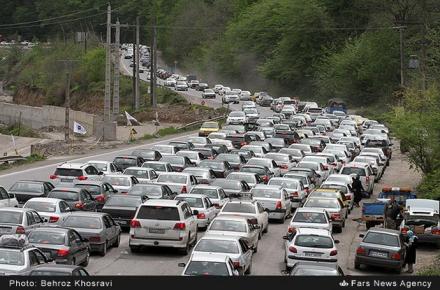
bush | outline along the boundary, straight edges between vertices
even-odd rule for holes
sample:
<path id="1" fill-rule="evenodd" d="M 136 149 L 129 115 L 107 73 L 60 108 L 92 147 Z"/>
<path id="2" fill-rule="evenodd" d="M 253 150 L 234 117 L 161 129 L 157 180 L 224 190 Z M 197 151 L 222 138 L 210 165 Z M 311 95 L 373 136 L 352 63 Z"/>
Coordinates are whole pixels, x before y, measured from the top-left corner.
<path id="1" fill-rule="evenodd" d="M 38 138 L 40 137 L 39 133 L 28 127 L 22 125 L 18 126 L 16 123 L 16 125 L 12 125 L 7 127 L 4 127 L 0 128 L 0 133 L 5 135 L 9 135 L 25 137 Z"/>
<path id="2" fill-rule="evenodd" d="M 439 188 L 440 180 L 440 170 L 437 170 L 433 172 L 426 175 L 418 187 L 418 197 L 422 198 L 440 200 L 440 186 Z"/>

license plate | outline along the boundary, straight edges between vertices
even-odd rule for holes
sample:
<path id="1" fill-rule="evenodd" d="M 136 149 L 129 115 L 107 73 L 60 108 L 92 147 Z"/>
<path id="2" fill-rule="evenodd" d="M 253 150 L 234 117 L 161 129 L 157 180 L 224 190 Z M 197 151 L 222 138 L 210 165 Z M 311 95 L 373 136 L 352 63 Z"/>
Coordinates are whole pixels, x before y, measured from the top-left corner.
<path id="1" fill-rule="evenodd" d="M 322 255 L 319 253 L 310 252 L 306 252 L 303 254 L 307 257 L 319 257 Z"/>
<path id="2" fill-rule="evenodd" d="M 71 179 L 70 179 L 62 179 L 59 181 L 63 182 L 67 182 L 65 183 L 70 182 L 74 181 Z"/>
<path id="3" fill-rule="evenodd" d="M 162 234 L 166 233 L 165 232 L 165 231 L 164 229 L 160 229 L 150 228 L 149 231 L 149 233 Z"/>
<path id="4" fill-rule="evenodd" d="M 386 258 L 388 257 L 388 254 L 384 252 L 370 251 L 369 255 L 373 257 Z"/>

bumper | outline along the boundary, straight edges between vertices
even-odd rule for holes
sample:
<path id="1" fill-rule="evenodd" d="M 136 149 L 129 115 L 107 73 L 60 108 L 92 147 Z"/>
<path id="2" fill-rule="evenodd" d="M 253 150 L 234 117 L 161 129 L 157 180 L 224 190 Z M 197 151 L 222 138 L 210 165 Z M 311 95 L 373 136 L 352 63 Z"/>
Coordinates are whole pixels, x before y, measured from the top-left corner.
<path id="1" fill-rule="evenodd" d="M 206 228 L 209 224 L 209 223 L 208 219 L 197 219 L 197 224 L 198 228 Z"/>
<path id="2" fill-rule="evenodd" d="M 123 219 L 116 218 L 112 219 L 114 220 L 116 224 L 120 226 L 122 228 L 128 228 L 130 227 L 130 223 L 131 219 Z"/>
<path id="3" fill-rule="evenodd" d="M 291 199 L 291 207 L 293 208 L 297 208 L 301 207 L 302 201 L 301 199 Z"/>
<path id="4" fill-rule="evenodd" d="M 88 245 L 90 246 L 90 250 L 91 252 L 95 252 L 99 251 L 98 252 L 102 250 L 102 247 L 106 244 L 103 242 L 101 243 L 95 243 Z"/>
<path id="5" fill-rule="evenodd" d="M 337 262 L 337 258 L 324 259 L 312 257 L 305 257 L 289 255 L 286 257 L 287 263 L 287 267 L 291 268 L 292 267 L 298 262 L 303 261 L 311 261 L 324 262 L 335 263 Z"/>
<path id="6" fill-rule="evenodd" d="M 332 224 L 333 228 L 342 228 L 343 222 L 343 220 L 335 220 L 337 221 L 332 221 Z"/>
<path id="7" fill-rule="evenodd" d="M 356 256 L 355 259 L 355 263 L 357 264 L 361 264 L 380 267 L 395 269 L 398 269 L 402 267 L 403 263 L 403 261 L 397 260 L 392 260 L 373 257 L 365 256 Z"/>
<path id="8" fill-rule="evenodd" d="M 418 238 L 418 242 L 421 243 L 425 243 L 440 244 L 440 235 L 426 234 L 416 234 Z"/>
<path id="9" fill-rule="evenodd" d="M 154 239 L 146 239 L 134 238 L 130 237 L 129 242 L 129 246 L 159 247 L 178 248 L 185 248 L 186 246 L 188 237 L 187 236 L 182 238 L 182 240 L 176 240 Z"/>
<path id="10" fill-rule="evenodd" d="M 286 213 L 286 209 L 280 209 L 282 210 L 277 210 L 269 211 L 268 214 L 268 218 L 271 219 L 284 219 Z"/>

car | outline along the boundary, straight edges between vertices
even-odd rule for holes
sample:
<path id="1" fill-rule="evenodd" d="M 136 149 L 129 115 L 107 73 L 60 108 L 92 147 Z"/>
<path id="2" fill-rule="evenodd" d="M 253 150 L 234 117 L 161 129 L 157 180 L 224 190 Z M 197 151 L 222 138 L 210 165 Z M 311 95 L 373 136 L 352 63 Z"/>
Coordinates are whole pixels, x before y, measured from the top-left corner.
<path id="1" fill-rule="evenodd" d="M 175 155 L 179 150 L 179 148 L 173 145 L 158 144 L 153 146 L 152 149 L 158 151 L 162 156 L 162 158 L 166 156 L 173 155 Z"/>
<path id="2" fill-rule="evenodd" d="M 173 199 L 176 195 L 176 193 L 172 191 L 170 187 L 165 184 L 151 183 L 149 184 L 137 184 L 132 187 L 127 194 L 128 195 L 138 196 L 147 199 Z"/>
<path id="3" fill-rule="evenodd" d="M 197 224 L 198 228 L 202 229 L 206 229 L 210 223 L 216 216 L 218 212 L 213 204 L 207 196 L 198 194 L 180 194 L 174 198 L 177 200 L 181 200 L 186 201 L 192 210 L 197 210 L 198 214 L 197 215 Z"/>
<path id="4" fill-rule="evenodd" d="M 197 91 L 200 91 L 205 92 L 203 91 L 209 88 L 209 85 L 206 83 L 202 82 L 200 82 L 196 88 Z"/>
<path id="5" fill-rule="evenodd" d="M 171 200 L 151 199 L 143 203 L 138 209 L 133 219 L 130 224 L 129 247 L 132 252 L 137 252 L 143 247 L 168 247 L 180 249 L 183 255 L 188 254 L 191 246 L 196 244 L 197 240 L 197 211 L 192 211 L 187 202 L 179 200 Z"/>
<path id="6" fill-rule="evenodd" d="M 47 276 L 45 277 L 52 276 L 50 277 L 59 276 L 71 276 L 76 277 L 81 276 L 85 277 L 90 276 L 86 269 L 80 266 L 68 265 L 62 265 L 56 264 L 58 265 L 48 264 L 44 264 L 33 267 L 29 274 L 27 275 L 31 276 Z"/>
<path id="7" fill-rule="evenodd" d="M 341 233 L 346 221 L 347 213 L 347 207 L 339 199 L 335 198 L 328 198 L 317 197 L 313 198 L 308 198 L 305 203 L 303 207 L 306 208 L 311 208 L 322 209 L 326 210 L 329 214 L 332 221 L 333 231 Z"/>
<path id="8" fill-rule="evenodd" d="M 183 173 L 187 173 L 193 175 L 197 180 L 198 184 L 210 184 L 216 177 L 214 171 L 208 168 L 190 167 L 189 167 L 185 169 L 184 168 Z"/>
<path id="9" fill-rule="evenodd" d="M 214 99 L 216 98 L 216 94 L 214 90 L 212 89 L 204 89 L 202 95 L 202 99 L 210 98 L 214 98 Z"/>
<path id="10" fill-rule="evenodd" d="M 299 149 L 289 148 L 283 148 L 279 150 L 278 153 L 282 154 L 286 154 L 290 155 L 293 161 L 297 163 L 302 159 L 305 155 L 303 151 Z"/>
<path id="11" fill-rule="evenodd" d="M 56 187 L 46 196 L 49 198 L 54 198 L 64 200 L 72 211 L 97 211 L 97 203 L 92 196 L 88 190 L 82 188 L 68 187 Z"/>
<path id="12" fill-rule="evenodd" d="M 303 185 L 302 181 L 296 179 L 280 177 L 274 177 L 269 180 L 268 185 L 275 186 L 279 186 L 286 190 L 291 202 L 290 206 L 295 209 L 301 207 L 304 203 L 307 197 L 307 193 Z"/>
<path id="13" fill-rule="evenodd" d="M 246 181 L 240 180 L 233 180 L 222 178 L 217 178 L 210 184 L 213 186 L 218 186 L 222 188 L 228 197 L 238 197 L 246 195 L 250 191 L 251 187 L 248 185 Z"/>
<path id="14" fill-rule="evenodd" d="M 176 147 L 180 150 L 193 150 L 194 148 L 194 144 L 190 142 L 184 141 L 171 141 L 167 143 L 169 144 L 167 145 L 171 145 Z M 160 159 L 161 158 L 157 159 L 160 160 Z"/>
<path id="15" fill-rule="evenodd" d="M 214 121 L 205 121 L 201 126 L 199 130 L 199 136 L 201 137 L 205 137 L 209 135 L 210 133 L 214 132 L 218 132 L 220 129 L 219 123 Z"/>
<path id="16" fill-rule="evenodd" d="M 310 261 L 300 261 L 295 263 L 293 267 L 285 272 L 285 274 L 292 276 L 345 276 L 345 275 L 341 267 L 336 263 L 332 262 Z"/>
<path id="17" fill-rule="evenodd" d="M 249 241 L 245 238 L 241 237 L 228 236 L 220 235 L 209 234 L 201 238 L 195 246 L 192 255 L 202 254 L 205 253 L 224 254 L 230 257 L 233 263 L 234 267 L 241 274 L 239 275 L 251 274 L 252 268 L 253 247 L 251 246 Z"/>
<path id="18" fill-rule="evenodd" d="M 186 81 L 177 81 L 176 85 L 175 86 L 176 91 L 188 91 L 189 86 L 188 85 Z"/>
<path id="19" fill-rule="evenodd" d="M 18 207 L 19 205 L 19 204 L 14 194 L 12 193 L 8 193 L 4 187 L 0 186 L 0 208 L 5 207 Z"/>
<path id="20" fill-rule="evenodd" d="M 333 168 L 330 164 L 330 158 L 325 156 L 313 155 L 308 155 L 303 158 L 298 164 L 303 164 L 309 162 L 315 162 L 319 164 L 319 168 L 317 170 L 318 174 L 320 174 L 322 178 L 322 180 L 326 180 L 326 179 L 329 175 L 333 173 Z"/>
<path id="21" fill-rule="evenodd" d="M 160 160 L 162 156 L 160 152 L 156 150 L 150 149 L 137 149 L 133 151 L 132 151 L 130 155 L 131 155 L 143 158 L 144 162 L 149 161 L 158 161 Z"/>
<path id="22" fill-rule="evenodd" d="M 257 165 L 245 165 L 240 168 L 240 172 L 252 173 L 256 174 L 262 179 L 263 183 L 267 184 L 267 183 L 273 176 L 274 175 L 272 171 L 271 172 L 267 166 Z"/>
<path id="23" fill-rule="evenodd" d="M 375 176 L 375 182 L 378 182 L 381 178 L 383 175 L 385 167 L 379 165 L 377 157 L 371 156 L 361 155 L 363 156 L 356 156 L 353 160 L 353 162 L 358 163 L 365 163 L 370 164 L 371 167 L 373 171 L 373 175 Z"/>
<path id="24" fill-rule="evenodd" d="M 354 194 L 352 191 L 351 187 L 347 184 L 343 182 L 328 181 L 324 181 L 326 182 L 322 183 L 320 189 L 334 189 L 340 191 L 345 197 L 344 203 L 348 206 L 348 214 L 353 209 L 354 205 Z"/>
<path id="25" fill-rule="evenodd" d="M 370 197 L 373 193 L 374 187 L 374 176 L 373 171 L 368 163 L 360 163 L 350 162 L 352 163 L 345 164 L 341 169 L 339 173 L 345 175 L 351 175 L 355 174 L 360 177 L 361 182 L 365 192 L 367 192 Z"/>
<path id="26" fill-rule="evenodd" d="M 315 175 L 314 180 L 315 184 L 319 186 L 326 178 L 328 175 L 327 171 L 329 171 L 324 168 L 323 164 L 315 161 L 299 161 L 301 162 L 297 163 L 296 167 L 299 168 L 313 169 L 316 174 Z M 292 170 L 293 169 L 289 170 L 292 171 Z"/>
<path id="27" fill-rule="evenodd" d="M 340 190 L 338 188 L 334 188 L 322 187 L 322 184 L 320 188 L 313 191 L 309 194 L 308 198 L 336 198 L 345 205 L 348 209 L 345 213 L 346 213 L 346 218 L 347 218 L 350 206 L 350 200 L 347 200 L 344 193 Z"/>
<path id="28" fill-rule="evenodd" d="M 264 210 L 268 212 L 268 218 L 273 220 L 277 220 L 282 224 L 286 218 L 292 214 L 292 207 L 290 197 L 286 190 L 280 186 L 266 185 L 258 185 L 251 189 L 252 199 L 257 201 L 263 206 Z"/>
<path id="29" fill-rule="evenodd" d="M 178 156 L 187 157 L 193 164 L 197 165 L 204 159 L 205 159 L 203 155 L 200 152 L 188 150 L 181 150 L 175 154 Z M 165 158 L 171 165 L 176 167 L 176 163 L 174 164 L 173 165 L 173 160 L 177 158 L 173 157 L 175 156 L 171 157 Z M 191 164 L 187 164 L 187 167 L 183 168 L 185 169 L 186 168 L 189 166 L 193 166 Z M 180 170 L 176 170 L 174 171 L 178 171 Z"/>
<path id="30" fill-rule="evenodd" d="M 218 187 L 220 186 L 204 185 L 200 184 L 195 186 L 191 189 L 190 194 L 198 194 L 202 195 L 207 196 L 217 210 L 217 213 L 229 199 L 226 194 L 222 187 Z"/>
<path id="31" fill-rule="evenodd" d="M 81 237 L 79 233 L 72 229 L 59 227 L 48 227 L 44 226 L 29 232 L 28 239 L 29 243 L 41 250 L 48 258 L 53 260 L 58 264 L 81 265 L 86 267 L 89 263 L 90 256 L 89 241 Z"/>
<path id="32" fill-rule="evenodd" d="M 213 160 L 207 160 L 205 159 L 199 163 L 198 167 L 203 168 L 207 168 L 212 169 L 215 174 L 216 178 L 224 178 L 228 176 L 233 170 L 232 166 L 227 161 Z"/>
<path id="33" fill-rule="evenodd" d="M 224 86 L 220 84 L 216 84 L 213 89 L 215 93 L 219 93 L 219 92 L 223 87 Z"/>
<path id="34" fill-rule="evenodd" d="M 222 103 L 225 104 L 229 104 L 231 103 L 238 104 L 240 100 L 239 95 L 238 93 L 231 91 L 225 91 L 225 92 L 222 96 Z"/>
<path id="35" fill-rule="evenodd" d="M 304 172 L 298 172 L 290 171 L 283 175 L 283 178 L 288 178 L 297 180 L 302 182 L 306 196 L 315 188 L 315 186 L 312 181 L 308 173 Z"/>
<path id="36" fill-rule="evenodd" d="M 9 189 L 8 194 L 13 194 L 20 205 L 24 204 L 28 199 L 35 197 L 46 197 L 49 192 L 55 187 L 51 182 L 34 180 L 21 180 L 14 183 Z"/>
<path id="37" fill-rule="evenodd" d="M 119 225 L 117 225 L 110 215 L 106 213 L 90 212 L 74 212 L 67 217 L 61 224 L 61 226 L 73 229 L 77 231 L 83 239 L 87 239 L 89 242 L 90 252 L 97 252 L 102 256 L 106 255 L 108 248 L 113 247 L 119 247 L 121 234 L 121 229 Z"/>
<path id="38" fill-rule="evenodd" d="M 110 215 L 113 219 L 117 225 L 118 225 L 123 229 L 129 229 L 130 221 L 134 218 L 137 208 L 147 199 L 141 196 L 131 195 L 121 195 L 117 194 L 110 197 L 102 208 L 102 212 Z"/>
<path id="39" fill-rule="evenodd" d="M 199 81 L 197 80 L 191 80 L 188 82 L 188 86 L 193 89 L 196 89 L 198 87 L 199 83 Z"/>
<path id="40" fill-rule="evenodd" d="M 111 184 L 115 191 L 116 189 L 118 193 L 124 194 L 128 193 L 131 187 L 139 183 L 139 181 L 135 176 L 131 175 L 119 174 L 115 174 L 117 175 L 108 175 L 104 176 L 103 181 L 108 183 Z"/>
<path id="41" fill-rule="evenodd" d="M 158 183 L 162 183 L 168 185 L 169 188 L 174 192 L 178 194 L 183 193 L 187 193 L 191 190 L 192 186 L 197 185 L 198 183 L 197 179 L 192 175 L 187 173 L 172 172 L 170 173 L 160 173 L 156 181 Z"/>
<path id="42" fill-rule="evenodd" d="M 40 216 L 36 210 L 28 208 L 0 208 L 0 236 L 5 235 L 18 234 L 20 235 L 29 233 L 32 230 L 41 226 L 45 222 L 43 218 Z"/>
<path id="43" fill-rule="evenodd" d="M 245 164 L 250 165 L 257 165 L 264 166 L 268 167 L 270 171 L 272 171 L 274 175 L 274 177 L 278 177 L 281 176 L 281 171 L 279 167 L 274 160 L 267 158 L 263 158 L 253 157 Z"/>
<path id="44" fill-rule="evenodd" d="M 72 163 L 66 162 L 57 166 L 55 170 L 54 174 L 50 175 L 49 178 L 59 185 L 64 184 L 71 184 L 75 181 L 90 180 L 100 180 L 103 173 L 98 170 L 95 166 L 88 164 L 76 163 Z"/>
<path id="45" fill-rule="evenodd" d="M 226 120 L 226 124 L 244 124 L 248 122 L 248 118 L 244 111 L 232 111 L 228 116 Z"/>
<path id="46" fill-rule="evenodd" d="M 150 168 L 154 170 L 156 173 L 165 172 L 172 172 L 174 171 L 170 163 L 166 162 L 158 161 L 147 161 L 141 166 L 145 168 Z"/>
<path id="47" fill-rule="evenodd" d="M 225 178 L 228 180 L 233 180 L 244 181 L 252 188 L 256 186 L 258 184 L 264 183 L 263 179 L 257 174 L 256 173 L 242 172 L 232 172 Z"/>
<path id="48" fill-rule="evenodd" d="M 204 146 L 206 147 L 210 147 L 214 148 L 217 152 L 222 153 L 226 153 L 235 148 L 234 147 L 234 146 L 232 142 L 233 141 L 221 139 L 211 139 L 212 144 L 206 145 Z M 219 148 L 216 148 L 217 147 Z"/>
<path id="49" fill-rule="evenodd" d="M 362 240 L 356 250 L 354 265 L 354 269 L 360 270 L 362 265 L 373 266 L 393 269 L 400 274 L 405 260 L 406 248 L 403 235 L 400 231 L 389 229 L 375 227 L 368 230 L 366 234 L 360 234 L 359 236 Z"/>
<path id="50" fill-rule="evenodd" d="M 23 206 L 23 208 L 33 209 L 36 210 L 45 223 L 58 224 L 62 222 L 72 211 L 69 205 L 63 200 L 55 198 L 32 198 L 26 202 Z"/>
<path id="51" fill-rule="evenodd" d="M 187 264 L 183 263 L 178 263 L 179 267 L 184 267 L 183 271 L 182 276 L 222 276 L 239 276 L 239 273 L 237 269 L 235 269 L 233 263 L 231 259 L 228 255 L 221 254 L 203 253 L 192 254 Z"/>
<path id="52" fill-rule="evenodd" d="M 314 261 L 337 262 L 337 258 L 338 252 L 336 246 L 339 242 L 338 240 L 334 240 L 331 233 L 327 229 L 304 228 L 297 228 L 295 231 L 283 237 L 285 240 L 285 257 L 286 267 L 289 268 L 293 267 L 296 262 L 301 261 Z"/>
<path id="53" fill-rule="evenodd" d="M 235 215 L 242 216 L 247 218 L 254 219 L 257 225 L 259 225 L 259 238 L 261 239 L 262 235 L 268 232 L 269 226 L 269 221 L 268 223 L 269 216 L 268 212 L 264 210 L 264 208 L 260 202 L 254 200 L 240 199 L 233 199 L 235 200 L 228 201 L 219 212 L 219 216 L 227 215 L 225 216 Z"/>
<path id="54" fill-rule="evenodd" d="M 231 166 L 234 170 L 240 170 L 241 167 L 245 164 L 246 164 L 246 158 L 238 154 L 228 153 L 223 153 L 216 156 L 215 160 L 220 161 L 227 161 Z"/>
<path id="55" fill-rule="evenodd" d="M 139 183 L 147 183 L 155 181 L 157 179 L 158 175 L 153 169 L 144 167 L 128 167 L 128 168 L 124 170 L 123 175 L 135 176 Z"/>
<path id="56" fill-rule="evenodd" d="M 197 136 L 193 137 L 189 137 L 187 140 L 187 141 L 192 143 L 196 147 L 202 147 L 206 145 L 211 144 L 211 141 L 207 137 Z"/>
<path id="57" fill-rule="evenodd" d="M 141 167 L 142 165 L 145 161 L 142 157 L 133 155 L 127 155 L 123 156 L 118 156 L 114 158 L 113 163 L 119 168 L 123 171 L 129 167 Z"/>
<path id="58" fill-rule="evenodd" d="M 315 153 L 322 152 L 324 149 L 326 145 L 326 143 L 322 140 L 315 138 L 303 138 L 305 139 L 301 139 L 300 142 L 302 144 L 310 145 L 312 152 Z M 313 137 L 312 135 L 311 137 Z"/>
<path id="59" fill-rule="evenodd" d="M 255 102 L 254 102 L 250 100 L 243 100 L 242 105 L 242 110 L 248 108 L 256 108 L 256 106 Z"/>
<path id="60" fill-rule="evenodd" d="M 122 171 L 121 170 L 119 167 L 118 167 L 112 162 L 106 161 L 92 160 L 87 162 L 88 164 L 92 165 L 98 169 L 99 171 L 104 173 L 105 174 L 116 174 Z"/>
<path id="61" fill-rule="evenodd" d="M 262 146 L 260 145 L 245 145 L 241 147 L 241 150 L 245 150 L 250 151 L 257 157 L 263 158 L 268 152 L 269 151 Z"/>
<path id="62" fill-rule="evenodd" d="M 4 235 L 0 237 L 0 275 L 6 276 L 17 275 L 26 275 L 35 268 L 40 265 L 44 265 L 53 262 L 45 256 L 42 251 L 30 244 L 28 242 L 24 235 Z"/>
<path id="63" fill-rule="evenodd" d="M 291 155 L 283 153 L 279 153 L 272 152 L 265 154 L 265 158 L 268 158 L 274 160 L 277 165 L 280 169 L 280 174 L 281 176 L 288 172 L 291 169 L 296 166 L 297 162 L 295 160 Z"/>
<path id="64" fill-rule="evenodd" d="M 305 144 L 295 143 L 296 144 L 292 144 L 287 148 L 292 149 L 296 149 L 300 150 L 305 154 L 311 154 L 312 152 L 311 146 L 309 144 Z"/>
<path id="65" fill-rule="evenodd" d="M 96 202 L 98 211 L 102 209 L 103 206 L 109 197 L 114 194 L 118 192 L 118 190 L 114 189 L 112 185 L 110 183 L 103 181 L 90 181 L 84 180 L 86 181 L 80 181 L 76 183 L 75 183 L 74 187 L 77 188 L 82 188 L 87 190 L 92 196 Z"/>
<path id="66" fill-rule="evenodd" d="M 207 138 L 212 139 L 221 139 L 226 140 L 226 138 L 228 134 L 228 133 L 220 131 L 216 132 L 213 132 L 208 134 Z"/>
<path id="67" fill-rule="evenodd" d="M 293 215 L 287 230 L 288 233 L 292 233 L 296 231 L 297 228 L 311 228 L 324 229 L 332 233 L 332 223 L 331 218 L 328 213 L 325 209 L 307 208 L 298 208 Z"/>

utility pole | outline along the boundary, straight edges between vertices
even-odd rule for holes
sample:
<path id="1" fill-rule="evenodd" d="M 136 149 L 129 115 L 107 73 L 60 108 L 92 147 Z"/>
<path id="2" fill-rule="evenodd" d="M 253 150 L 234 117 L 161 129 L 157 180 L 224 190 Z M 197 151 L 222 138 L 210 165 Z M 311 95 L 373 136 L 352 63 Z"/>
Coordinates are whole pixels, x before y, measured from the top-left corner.
<path id="1" fill-rule="evenodd" d="M 136 61 L 135 65 L 136 71 L 135 70 L 136 75 L 135 76 L 135 110 L 137 111 L 139 110 L 140 94 L 140 89 L 139 84 L 140 78 L 139 73 L 140 75 L 140 51 L 139 44 L 140 46 L 139 39 L 139 16 L 137 16 L 136 19 Z"/>
<path id="2" fill-rule="evenodd" d="M 150 86 L 151 106 L 154 108 L 158 107 L 157 106 L 156 89 L 156 84 L 157 78 L 156 80 L 157 64 L 157 36 L 156 21 L 156 17 L 155 8 L 153 8 L 154 13 L 153 16 L 152 37 L 151 49 L 150 56 L 151 59 L 150 64 Z"/>
<path id="3" fill-rule="evenodd" d="M 71 71 L 67 70 L 66 75 L 67 83 L 66 85 L 65 98 L 65 140 L 66 142 L 70 141 L 70 121 L 69 123 L 70 117 L 70 72 Z"/>
<path id="4" fill-rule="evenodd" d="M 133 40 L 132 44 L 133 48 L 132 67 L 132 91 L 133 95 L 132 100 L 132 110 L 135 111 L 136 109 L 136 64 L 137 52 L 135 40 L 136 38 L 136 30 L 134 30 Z"/>
<path id="5" fill-rule="evenodd" d="M 111 113 L 110 109 L 111 103 L 111 51 L 111 7 L 109 2 L 107 9 L 107 23 L 106 46 L 106 52 L 105 75 L 105 86 L 104 107 L 104 121 L 111 121 Z"/>
<path id="6" fill-rule="evenodd" d="M 119 115 L 120 107 L 119 108 L 120 96 L 119 97 L 120 89 L 120 83 L 119 85 L 120 79 L 120 24 L 119 19 L 118 19 L 115 26 L 115 43 L 114 50 L 115 54 L 114 73 L 114 79 L 113 100 L 113 114 L 115 118 Z"/>
<path id="7" fill-rule="evenodd" d="M 405 83 L 404 82 L 404 47 L 403 40 L 404 40 L 403 36 L 403 32 L 404 26 L 401 26 L 397 28 L 399 28 L 400 40 L 400 84 L 403 89 Z"/>

